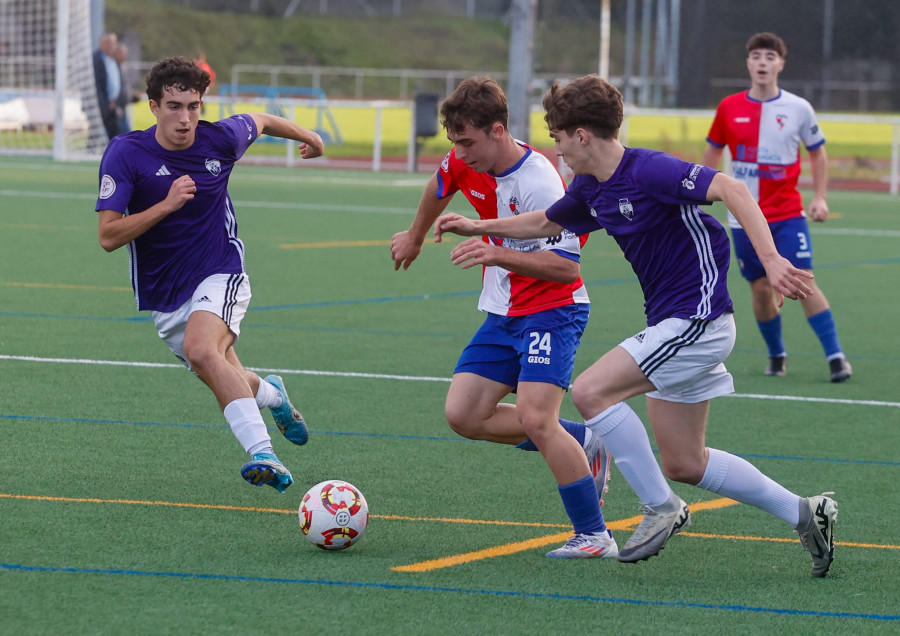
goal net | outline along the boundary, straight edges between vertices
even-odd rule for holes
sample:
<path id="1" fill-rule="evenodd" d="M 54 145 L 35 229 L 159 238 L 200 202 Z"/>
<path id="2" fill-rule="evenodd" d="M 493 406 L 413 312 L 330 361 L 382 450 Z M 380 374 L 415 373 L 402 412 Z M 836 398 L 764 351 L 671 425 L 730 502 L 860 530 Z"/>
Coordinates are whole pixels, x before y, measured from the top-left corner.
<path id="1" fill-rule="evenodd" d="M 91 35 L 90 0 L 0 0 L 0 154 L 49 155 L 58 160 L 88 159 L 99 157 L 108 141 L 102 122 L 96 94 L 92 58 L 94 48 Z"/>

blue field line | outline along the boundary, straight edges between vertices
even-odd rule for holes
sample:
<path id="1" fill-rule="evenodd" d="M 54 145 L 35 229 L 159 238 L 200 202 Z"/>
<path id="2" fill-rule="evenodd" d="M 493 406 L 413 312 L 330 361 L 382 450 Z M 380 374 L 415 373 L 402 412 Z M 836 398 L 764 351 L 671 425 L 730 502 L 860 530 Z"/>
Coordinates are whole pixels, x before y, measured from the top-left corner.
<path id="1" fill-rule="evenodd" d="M 889 265 L 900 264 L 900 258 L 893 257 L 891 258 L 869 259 L 863 260 L 838 262 L 821 264 L 816 262 L 815 269 L 844 268 L 858 267 L 864 265 Z"/>
<path id="2" fill-rule="evenodd" d="M 0 420 L 13 420 L 104 424 L 185 428 L 197 428 L 230 430 L 228 425 L 150 422 L 100 419 L 17 415 L 0 413 Z M 310 435 L 351 437 L 381 439 L 397 439 L 401 440 L 478 443 L 490 443 L 485 441 L 467 439 L 458 436 L 450 437 L 396 434 L 311 430 Z M 768 459 L 798 461 L 807 461 L 862 465 L 900 466 L 900 461 L 874 460 L 860 460 L 761 454 L 733 453 L 737 456 L 748 459 Z M 278 430 L 268 426 L 268 430 L 274 433 Z M 658 454 L 658 449 L 653 449 L 654 453 Z"/>
<path id="3" fill-rule="evenodd" d="M 391 591 L 441 593 L 559 601 L 576 601 L 641 606 L 683 608 L 815 617 L 826 618 L 849 618 L 879 621 L 900 621 L 900 615 L 833 612 L 737 605 L 723 605 L 677 601 L 661 601 L 580 595 L 574 595 L 450 587 L 412 585 L 338 580 L 261 577 L 181 572 L 168 572 L 119 569 L 79 568 L 61 568 L 0 563 L 0 569 L 12 572 L 28 572 L 48 574 L 79 574 L 166 578 L 192 580 L 305 585 L 369 589 Z"/>
<path id="4" fill-rule="evenodd" d="M 0 419 L 9 419 L 27 421 L 65 422 L 72 423 L 107 424 L 120 424 L 134 426 L 169 427 L 182 428 L 230 429 L 228 425 L 199 424 L 177 423 L 167 423 L 136 421 L 97 419 L 89 418 L 54 417 L 0 414 Z"/>
<path id="5" fill-rule="evenodd" d="M 57 314 L 35 313 L 1 311 L 0 316 L 5 317 L 22 318 L 55 319 L 97 321 L 130 322 L 148 322 L 152 320 L 148 314 L 124 317 L 98 316 L 71 315 Z"/>
<path id="6" fill-rule="evenodd" d="M 231 430 L 228 424 L 206 424 L 172 423 L 114 420 L 82 418 L 73 418 L 0 414 L 0 420 L 16 420 L 100 424 L 186 428 Z M 448 437 L 374 433 L 310 430 L 310 434 L 326 436 L 337 436 L 424 441 L 471 442 L 477 441 L 459 437 Z M 266 427 L 271 432 L 278 432 L 278 428 Z"/>
<path id="7" fill-rule="evenodd" d="M 400 296 L 365 299 L 355 299 L 339 301 L 325 301 L 305 303 L 274 305 L 251 308 L 247 312 L 258 311 L 265 311 L 289 309 L 297 309 L 319 307 L 400 302 L 418 301 L 477 296 L 481 293 L 481 289 L 464 291 L 440 293 L 433 293 L 408 296 Z M 594 285 L 598 286 L 607 285 L 616 285 L 625 283 L 636 282 L 637 278 L 624 278 L 620 279 L 609 279 L 590 281 L 585 281 L 585 286 Z"/>

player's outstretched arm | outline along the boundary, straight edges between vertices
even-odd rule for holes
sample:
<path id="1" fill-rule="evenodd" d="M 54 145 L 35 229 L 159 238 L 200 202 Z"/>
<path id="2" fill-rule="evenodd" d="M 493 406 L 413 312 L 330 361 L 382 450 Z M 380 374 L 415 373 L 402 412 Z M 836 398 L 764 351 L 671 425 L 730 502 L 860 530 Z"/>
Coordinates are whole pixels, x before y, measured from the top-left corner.
<path id="1" fill-rule="evenodd" d="M 419 255 L 423 244 L 429 230 L 448 205 L 453 196 L 437 199 L 438 187 L 438 181 L 435 173 L 428 183 L 423 193 L 413 221 L 409 229 L 393 235 L 391 242 L 391 253 L 395 271 L 402 266 L 405 271 Z"/>
<path id="2" fill-rule="evenodd" d="M 324 152 L 324 143 L 319 134 L 298 125 L 291 121 L 279 116 L 266 113 L 253 113 L 248 116 L 254 118 L 259 134 L 266 134 L 271 136 L 293 140 L 300 143 L 301 156 L 304 160 L 322 156 Z"/>
<path id="3" fill-rule="evenodd" d="M 477 265 L 488 266 L 498 266 L 520 275 L 538 279 L 567 284 L 575 282 L 580 274 L 580 266 L 578 262 L 560 255 L 552 251 L 525 252 L 497 245 L 479 238 L 472 237 L 465 240 L 451 250 L 450 256 L 452 263 L 466 269 Z"/>
<path id="4" fill-rule="evenodd" d="M 464 236 L 474 236 L 481 235 L 520 239 L 553 237 L 562 233 L 564 228 L 548 219 L 545 210 L 538 210 L 529 213 L 500 219 L 485 219 L 477 221 L 455 214 L 450 214 L 439 217 L 435 224 L 435 242 L 440 242 L 443 233 L 448 232 Z"/>
<path id="5" fill-rule="evenodd" d="M 783 298 L 801 299 L 813 294 L 812 290 L 804 281 L 814 278 L 812 273 L 795 267 L 778 253 L 766 219 L 746 185 L 721 173 L 717 173 L 711 183 L 707 193 L 707 199 L 713 201 L 723 201 L 746 232 L 758 256 L 766 271 L 769 281 L 779 296 L 779 307 L 783 302 Z"/>

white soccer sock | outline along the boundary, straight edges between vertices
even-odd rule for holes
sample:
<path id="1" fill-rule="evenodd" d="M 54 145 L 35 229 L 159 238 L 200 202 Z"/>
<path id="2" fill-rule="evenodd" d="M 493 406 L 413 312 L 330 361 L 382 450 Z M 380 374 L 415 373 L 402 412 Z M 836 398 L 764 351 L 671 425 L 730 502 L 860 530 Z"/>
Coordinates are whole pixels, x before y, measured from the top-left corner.
<path id="1" fill-rule="evenodd" d="M 271 384 L 260 376 L 259 381 L 259 387 L 255 397 L 256 404 L 260 408 L 276 408 L 282 404 L 283 400 L 281 393 Z"/>
<path id="2" fill-rule="evenodd" d="M 799 496 L 789 491 L 766 475 L 746 460 L 721 450 L 708 448 L 709 458 L 703 478 L 696 486 L 746 504 L 750 504 L 784 520 L 795 527 L 799 521 Z"/>
<path id="3" fill-rule="evenodd" d="M 661 470 L 653 453 L 645 427 L 635 412 L 625 402 L 620 402 L 585 422 L 595 433 L 599 434 L 607 450 L 611 453 L 620 472 L 643 504 L 653 506 L 661 505 L 667 502 L 672 491 Z"/>
<path id="4" fill-rule="evenodd" d="M 229 403 L 224 410 L 224 416 L 234 434 L 246 452 L 250 453 L 250 451 L 263 452 L 257 448 L 266 443 L 271 450 L 271 440 L 264 421 L 255 400 L 251 398 L 240 398 Z"/>

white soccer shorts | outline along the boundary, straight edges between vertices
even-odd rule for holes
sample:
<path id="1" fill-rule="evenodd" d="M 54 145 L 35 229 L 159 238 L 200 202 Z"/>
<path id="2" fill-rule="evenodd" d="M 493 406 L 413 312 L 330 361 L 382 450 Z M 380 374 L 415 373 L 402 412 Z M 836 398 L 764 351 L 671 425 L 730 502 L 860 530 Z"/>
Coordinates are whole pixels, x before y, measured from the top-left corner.
<path id="1" fill-rule="evenodd" d="M 733 378 L 723 363 L 735 344 L 736 331 L 733 314 L 726 313 L 712 321 L 693 319 L 669 318 L 627 339 L 620 344 L 634 359 L 649 380 L 653 383 L 657 390 L 647 393 L 649 397 L 679 403 L 697 403 L 734 392 Z"/>
<path id="2" fill-rule="evenodd" d="M 242 274 L 215 274 L 208 277 L 200 283 L 190 298 L 177 309 L 171 312 L 151 312 L 151 316 L 160 337 L 174 354 L 190 369 L 184 353 L 183 345 L 186 325 L 191 314 L 196 311 L 206 311 L 221 317 L 235 337 L 235 343 L 240 335 L 241 322 L 248 308 L 251 297 L 251 290 L 248 275 Z"/>

